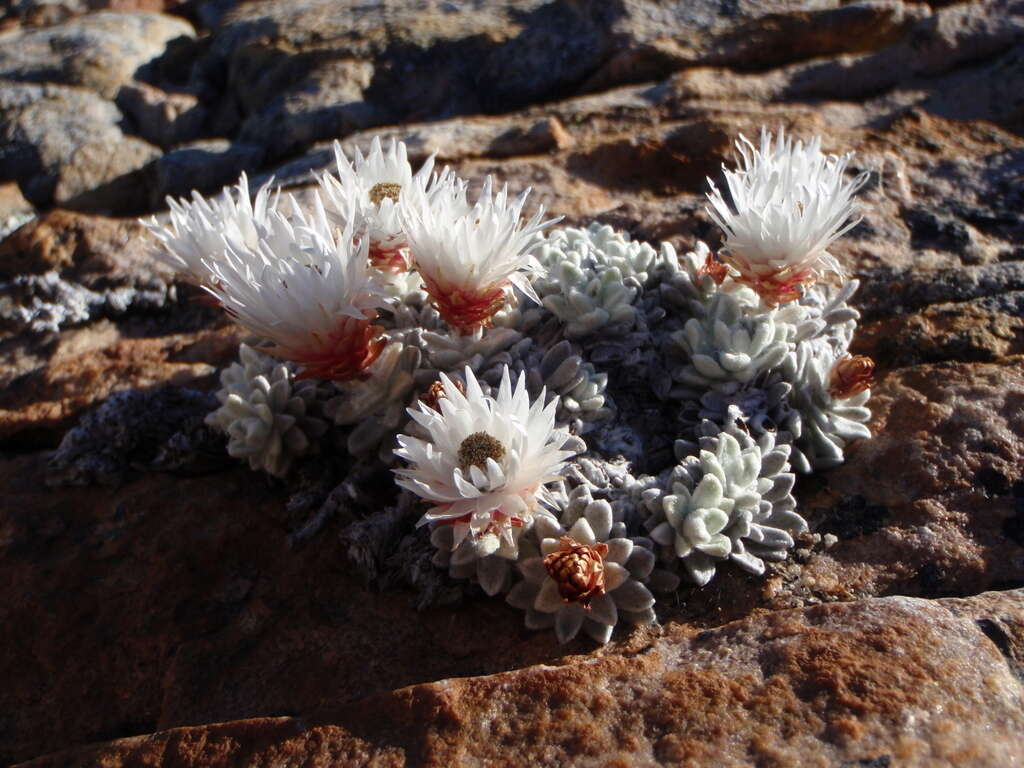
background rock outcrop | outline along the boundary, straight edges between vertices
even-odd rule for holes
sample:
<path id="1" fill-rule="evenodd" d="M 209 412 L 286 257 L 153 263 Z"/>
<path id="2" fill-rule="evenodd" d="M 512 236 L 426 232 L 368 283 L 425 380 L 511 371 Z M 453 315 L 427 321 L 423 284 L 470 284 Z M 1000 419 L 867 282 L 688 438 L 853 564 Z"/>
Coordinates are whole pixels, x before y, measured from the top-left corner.
<path id="1" fill-rule="evenodd" d="M 1024 2 L 698 2 L 517 0 L 495 3 L 322 0 L 124 2 L 19 0 L 0 12 L 0 580 L 0 761 L 47 765 L 224 765 L 251 762 L 454 765 L 461 762 L 610 764 L 707 763 L 782 765 L 1008 765 L 1024 760 L 1024 94 Z M 622 631 L 602 649 L 526 632 L 514 608 L 441 591 L 427 610 L 391 576 L 416 557 L 397 531 L 378 533 L 385 549 L 366 549 L 361 538 L 383 475 L 346 482 L 347 463 L 320 456 L 285 482 L 255 475 L 226 455 L 223 438 L 203 424 L 221 368 L 233 361 L 244 334 L 152 259 L 136 215 L 160 214 L 163 195 L 215 191 L 244 171 L 260 181 L 273 176 L 298 195 L 332 162 L 331 140 L 365 149 L 376 133 L 405 140 L 415 163 L 432 153 L 475 183 L 492 172 L 575 224 L 601 220 L 644 240 L 718 244 L 701 196 L 740 133 L 755 134 L 761 125 L 824 138 L 826 151 L 856 150 L 855 171 L 869 171 L 864 220 L 835 250 L 861 287 L 853 302 L 864 315 L 853 350 L 878 362 L 870 440 L 850 448 L 845 466 L 801 480 L 796 494 L 813 531 L 762 581 L 729 569 L 659 613 L 661 627 Z"/>

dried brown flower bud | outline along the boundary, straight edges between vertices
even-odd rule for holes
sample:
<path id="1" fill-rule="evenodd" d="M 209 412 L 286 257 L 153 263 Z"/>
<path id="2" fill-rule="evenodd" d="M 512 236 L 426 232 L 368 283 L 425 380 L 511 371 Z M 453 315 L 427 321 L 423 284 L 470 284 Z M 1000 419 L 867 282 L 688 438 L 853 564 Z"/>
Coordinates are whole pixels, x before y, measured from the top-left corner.
<path id="1" fill-rule="evenodd" d="M 551 553 L 544 558 L 544 565 L 549 575 L 558 585 L 559 593 L 565 602 L 578 602 L 585 608 L 589 608 L 590 600 L 605 593 L 603 557 L 608 553 L 608 546 L 602 542 L 594 546 L 580 544 L 570 537 L 561 537 L 559 551 Z"/>
<path id="2" fill-rule="evenodd" d="M 712 278 L 717 285 L 721 285 L 728 275 L 729 271 L 727 266 L 716 258 L 713 254 L 708 253 L 705 262 L 698 271 L 698 275 L 702 275 L 706 274 L 712 277 Z"/>
<path id="3" fill-rule="evenodd" d="M 836 399 L 847 399 L 866 390 L 872 386 L 873 382 L 874 361 L 870 357 L 858 355 L 859 356 L 848 356 L 836 362 L 831 372 L 829 390 L 829 394 Z"/>
<path id="4" fill-rule="evenodd" d="M 420 398 L 420 401 L 436 411 L 440 412 L 439 401 L 446 396 L 442 382 L 436 380 Z M 465 387 L 461 381 L 453 381 L 454 386 L 460 393 L 465 394 Z"/>

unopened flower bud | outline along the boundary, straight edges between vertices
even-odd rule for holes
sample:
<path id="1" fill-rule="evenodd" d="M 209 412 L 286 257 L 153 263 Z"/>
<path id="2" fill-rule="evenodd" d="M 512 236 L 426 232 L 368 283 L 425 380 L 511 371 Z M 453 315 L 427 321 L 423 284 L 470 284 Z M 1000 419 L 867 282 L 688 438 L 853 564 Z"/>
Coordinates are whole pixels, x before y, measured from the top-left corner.
<path id="1" fill-rule="evenodd" d="M 549 575 L 558 585 L 559 593 L 565 602 L 578 602 L 585 608 L 589 607 L 590 600 L 605 593 L 604 566 L 603 559 L 609 549 L 603 542 L 593 546 L 580 544 L 570 537 L 561 537 L 559 550 L 545 557 L 544 565 Z"/>
<path id="2" fill-rule="evenodd" d="M 832 370 L 830 378 L 829 393 L 834 399 L 847 399 L 870 388 L 873 383 L 874 362 L 870 357 L 858 355 L 859 356 L 848 356 L 836 362 Z"/>

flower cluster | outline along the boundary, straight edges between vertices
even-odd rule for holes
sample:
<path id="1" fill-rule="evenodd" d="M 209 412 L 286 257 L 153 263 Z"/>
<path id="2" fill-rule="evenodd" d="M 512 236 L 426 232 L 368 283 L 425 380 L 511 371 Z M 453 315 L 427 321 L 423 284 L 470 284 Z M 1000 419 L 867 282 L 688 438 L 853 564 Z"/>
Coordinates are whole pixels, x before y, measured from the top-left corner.
<path id="1" fill-rule="evenodd" d="M 740 169 L 725 171 L 727 195 L 711 184 L 709 215 L 724 229 L 724 244 L 716 254 L 702 242 L 680 254 L 669 244 L 654 247 L 604 225 L 550 230 L 542 210 L 524 215 L 528 191 L 516 196 L 487 178 L 473 200 L 468 182 L 428 160 L 414 172 L 404 144 L 373 139 L 368 152 L 336 150 L 336 168 L 322 176 L 307 209 L 263 186 L 251 201 L 246 177 L 216 200 L 172 201 L 168 223 L 149 222 L 163 257 L 258 338 L 222 376 L 221 404 L 207 422 L 228 434 L 228 452 L 279 478 L 309 454 L 344 455 L 357 469 L 391 470 L 397 486 L 394 504 L 380 513 L 382 531 L 404 526 L 398 551 L 383 553 L 375 569 L 434 574 L 461 589 L 501 597 L 523 611 L 528 629 L 552 627 L 562 643 L 582 634 L 606 643 L 617 625 L 655 623 L 655 594 L 708 583 L 723 566 L 761 575 L 785 557 L 808 527 L 792 494 L 797 473 L 837 466 L 853 441 L 867 437 L 874 363 L 849 349 L 859 315 L 849 302 L 857 287 L 827 249 L 856 223 L 855 193 L 865 180 L 845 173 L 852 157 L 822 154 L 817 137 L 806 144 L 764 132 L 758 147 L 740 136 Z"/>

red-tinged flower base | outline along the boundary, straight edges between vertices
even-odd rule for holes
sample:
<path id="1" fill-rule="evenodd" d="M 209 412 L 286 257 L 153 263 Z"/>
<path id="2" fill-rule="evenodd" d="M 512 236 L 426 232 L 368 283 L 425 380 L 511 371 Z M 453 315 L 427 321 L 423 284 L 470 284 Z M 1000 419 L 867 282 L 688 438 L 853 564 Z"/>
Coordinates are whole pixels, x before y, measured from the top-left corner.
<path id="1" fill-rule="evenodd" d="M 386 340 L 380 337 L 384 329 L 371 323 L 371 319 L 340 318 L 337 328 L 326 338 L 317 337 L 314 345 L 300 350 L 282 349 L 274 350 L 280 355 L 302 366 L 304 370 L 297 375 L 296 379 L 312 379 L 346 381 L 362 377 L 366 368 L 376 360 L 386 344 Z"/>
<path id="2" fill-rule="evenodd" d="M 698 271 L 697 275 L 709 275 L 717 285 L 721 285 L 729 274 L 729 270 L 727 266 L 716 258 L 713 254 L 708 253 L 705 262 Z"/>
<path id="3" fill-rule="evenodd" d="M 420 273 L 433 305 L 452 328 L 465 334 L 481 327 L 489 327 L 491 318 L 505 304 L 505 283 L 488 286 L 476 292 L 471 292 L 458 288 L 443 287 L 429 276 Z"/>
<path id="4" fill-rule="evenodd" d="M 737 279 L 752 288 L 762 299 L 765 305 L 771 308 L 796 300 L 802 297 L 806 286 L 814 282 L 817 275 L 810 269 L 792 273 L 786 269 L 770 275 L 762 275 L 754 274 L 740 270 L 740 274 Z"/>
<path id="5" fill-rule="evenodd" d="M 870 388 L 874 382 L 873 374 L 875 363 L 870 357 L 857 355 L 859 356 L 848 356 L 836 362 L 831 372 L 830 378 L 829 393 L 834 399 L 846 399 L 854 396 Z"/>
<path id="6" fill-rule="evenodd" d="M 371 243 L 369 250 L 369 261 L 372 266 L 380 271 L 395 274 L 406 272 L 410 268 L 406 254 L 408 249 L 403 245 L 387 248 Z"/>

